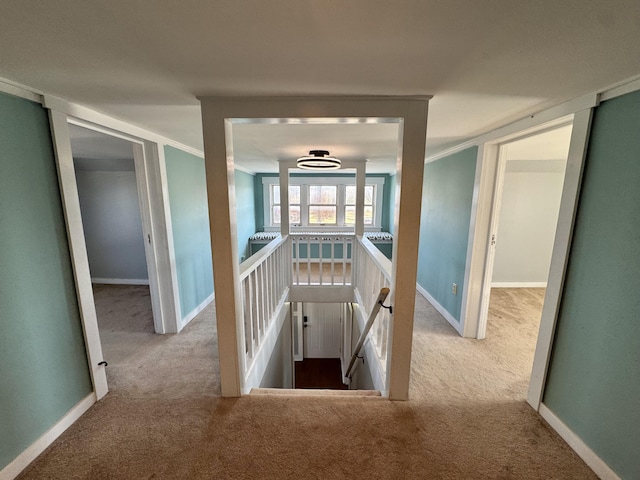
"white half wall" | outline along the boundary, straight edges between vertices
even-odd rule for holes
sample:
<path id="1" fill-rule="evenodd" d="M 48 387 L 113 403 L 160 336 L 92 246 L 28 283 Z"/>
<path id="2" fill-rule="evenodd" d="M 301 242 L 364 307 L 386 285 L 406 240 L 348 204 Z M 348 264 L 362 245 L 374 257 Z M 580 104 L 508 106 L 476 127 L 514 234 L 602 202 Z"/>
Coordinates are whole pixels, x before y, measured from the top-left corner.
<path id="1" fill-rule="evenodd" d="M 506 165 L 492 281 L 492 286 L 545 286 L 548 276 L 560 205 L 566 161 L 557 160 L 551 161 L 509 160 Z"/>

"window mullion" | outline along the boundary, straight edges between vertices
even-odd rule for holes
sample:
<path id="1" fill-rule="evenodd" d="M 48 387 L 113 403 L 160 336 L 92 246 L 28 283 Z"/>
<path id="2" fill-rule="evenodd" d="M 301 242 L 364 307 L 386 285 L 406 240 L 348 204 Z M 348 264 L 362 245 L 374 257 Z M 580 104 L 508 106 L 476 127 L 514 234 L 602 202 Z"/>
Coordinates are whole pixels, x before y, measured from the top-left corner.
<path id="1" fill-rule="evenodd" d="M 342 185 L 338 185 L 337 194 L 337 200 L 336 198 L 337 204 L 336 206 L 337 210 L 337 216 L 336 218 L 337 222 L 337 226 L 345 226 L 345 207 L 346 187 L 343 183 Z"/>
<path id="2" fill-rule="evenodd" d="M 308 190 L 309 186 L 305 184 L 300 184 L 300 198 L 301 222 L 301 226 L 308 227 L 309 225 L 309 215 Z"/>

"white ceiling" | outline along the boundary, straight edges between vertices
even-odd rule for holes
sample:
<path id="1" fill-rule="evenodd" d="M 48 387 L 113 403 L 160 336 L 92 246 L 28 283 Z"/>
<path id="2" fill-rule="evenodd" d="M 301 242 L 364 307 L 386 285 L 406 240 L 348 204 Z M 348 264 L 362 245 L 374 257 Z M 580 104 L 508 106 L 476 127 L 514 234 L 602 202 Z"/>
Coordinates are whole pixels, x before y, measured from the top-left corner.
<path id="1" fill-rule="evenodd" d="M 564 126 L 508 143 L 504 147 L 506 150 L 505 158 L 508 160 L 566 160 L 569 152 L 570 139 L 573 126 L 569 124 Z"/>
<path id="2" fill-rule="evenodd" d="M 580 0 L 544 0 L 530 1 L 352 0 L 345 2 L 305 0 L 267 2 L 262 0 L 193 0 L 185 3 L 172 0 L 131 0 L 43 2 L 39 0 L 1 0 L 0 11 L 0 76 L 81 104 L 148 129 L 195 148 L 202 149 L 200 110 L 196 95 L 400 95 L 433 94 L 429 118 L 427 154 L 433 154 L 496 127 L 558 103 L 607 86 L 640 75 L 640 2 L 636 0 L 610 0 L 603 2 Z M 387 134 L 362 133 L 360 142 L 335 139 L 331 133 L 310 135 L 296 144 L 304 151 L 320 146 L 356 156 L 376 155 L 371 164 L 389 154 Z M 271 147 L 255 138 L 246 144 L 246 169 L 261 151 L 271 163 L 277 156 L 294 154 L 283 143 L 288 134 L 278 133 L 279 142 Z"/>
<path id="3" fill-rule="evenodd" d="M 133 171 L 134 167 L 133 150 L 132 143 L 125 140 L 91 130 L 74 125 L 69 125 L 72 154 L 74 158 L 74 164 L 76 169 L 82 171 Z"/>
<path id="4" fill-rule="evenodd" d="M 398 141 L 398 124 L 386 123 L 382 124 L 351 124 L 329 125 L 289 124 L 270 124 L 266 125 L 248 124 L 233 125 L 234 160 L 252 172 L 278 172 L 277 160 L 292 160 L 306 154 L 313 149 L 324 149 L 330 151 L 331 155 L 344 160 L 368 160 L 366 168 L 368 173 L 390 173 L 395 171 Z"/>

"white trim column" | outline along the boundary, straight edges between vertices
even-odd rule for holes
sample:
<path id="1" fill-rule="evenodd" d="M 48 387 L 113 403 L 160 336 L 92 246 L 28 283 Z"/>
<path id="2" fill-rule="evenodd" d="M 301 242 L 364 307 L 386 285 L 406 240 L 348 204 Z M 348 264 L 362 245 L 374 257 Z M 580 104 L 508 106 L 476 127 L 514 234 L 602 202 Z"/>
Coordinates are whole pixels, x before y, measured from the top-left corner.
<path id="1" fill-rule="evenodd" d="M 392 276 L 391 303 L 393 307 L 393 320 L 388 371 L 388 384 L 389 398 L 395 400 L 408 400 L 413 330 L 418 259 L 422 190 L 424 168 L 428 102 L 409 102 L 405 113 L 399 140 L 396 179 L 398 204 L 395 205 L 394 224 L 394 237 L 392 261 Z"/>
<path id="2" fill-rule="evenodd" d="M 397 208 L 393 266 L 395 302 L 391 361 L 388 373 L 390 377 L 390 398 L 401 400 L 408 397 L 416 282 L 419 227 L 421 204 L 415 201 L 421 197 L 426 135 L 427 107 L 430 96 L 412 97 L 201 97 L 205 148 L 205 160 L 209 203 L 219 344 L 219 355 L 223 396 L 240 396 L 242 391 L 242 353 L 244 348 L 241 291 L 237 258 L 234 168 L 231 128 L 234 123 L 277 124 L 290 122 L 299 123 L 300 118 L 311 124 L 336 124 L 348 119 L 371 118 L 376 123 L 396 123 L 404 126 L 404 132 L 399 144 L 398 175 L 404 170 L 400 186 L 400 204 Z M 288 207 L 288 202 L 281 205 L 284 210 Z"/>
<path id="3" fill-rule="evenodd" d="M 364 235 L 364 201 L 366 178 L 366 166 L 365 162 L 358 162 L 356 169 L 356 207 L 355 230 L 355 235 L 360 236 Z"/>
<path id="4" fill-rule="evenodd" d="M 242 324 L 242 294 L 239 279 L 239 267 L 237 251 L 237 222 L 235 198 L 235 186 L 232 133 L 229 122 L 212 109 L 202 108 L 206 175 L 213 265 L 214 289 L 216 293 L 216 308 L 219 362 L 220 366 L 222 397 L 239 397 L 242 393 L 241 353 L 243 348 L 238 326 Z"/>
<path id="5" fill-rule="evenodd" d="M 281 229 L 281 236 L 284 237 L 289 234 L 290 230 L 289 205 L 289 166 L 290 162 L 282 161 L 279 164 L 279 183 L 280 189 Z"/>

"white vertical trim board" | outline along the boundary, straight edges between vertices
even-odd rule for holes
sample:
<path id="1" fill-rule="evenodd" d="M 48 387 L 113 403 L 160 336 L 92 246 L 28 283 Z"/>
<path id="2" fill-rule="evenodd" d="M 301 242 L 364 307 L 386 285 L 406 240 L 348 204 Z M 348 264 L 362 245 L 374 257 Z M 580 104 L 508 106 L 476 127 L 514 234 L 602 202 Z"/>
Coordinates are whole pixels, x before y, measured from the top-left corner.
<path id="1" fill-rule="evenodd" d="M 66 114 L 50 110 L 49 115 L 60 188 L 61 199 L 63 208 L 76 291 L 83 331 L 88 364 L 94 390 L 98 400 L 104 396 L 108 390 L 105 367 L 97 364 L 103 361 L 103 357 L 93 294 L 88 258 L 82 222 L 78 192 L 70 141 L 69 128 Z"/>
<path id="2" fill-rule="evenodd" d="M 153 215 L 155 201 L 151 198 L 153 192 L 157 191 L 157 176 L 153 176 L 154 166 L 157 162 L 156 150 L 155 146 L 135 142 L 133 146 L 138 197 L 143 229 L 145 256 L 149 279 L 150 291 L 155 333 L 177 332 L 177 319 L 172 314 L 172 309 L 163 307 L 164 296 L 171 290 L 163 290 L 163 278 L 160 278 L 162 267 L 161 261 L 163 250 L 167 248 L 163 240 L 164 236 L 160 232 L 164 230 L 164 224 L 157 221 L 162 219 L 157 215 Z"/>
<path id="3" fill-rule="evenodd" d="M 592 115 L 592 108 L 575 114 L 568 157 L 556 232 L 553 248 L 551 263 L 535 353 L 527 399 L 528 403 L 537 411 L 542 400 L 555 333 L 557 317 L 559 312 L 572 239 L 575 217 L 578 206 L 584 163 L 586 156 L 590 132 Z"/>
<path id="4" fill-rule="evenodd" d="M 481 286 L 476 331 L 476 337 L 483 340 L 486 336 L 486 332 L 490 300 L 491 284 L 493 274 L 500 213 L 501 209 L 506 168 L 506 154 L 508 149 L 508 145 L 497 145 L 497 151 L 496 166 L 494 172 L 493 191 L 485 193 L 492 195 L 488 234 L 484 240 L 483 245 L 486 249 L 484 255 L 485 260 L 484 269 Z"/>
<path id="5" fill-rule="evenodd" d="M 576 453 L 602 480 L 621 480 L 619 476 L 574 432 L 565 424 L 545 405 L 541 402 L 539 411 L 540 415 L 546 420 L 553 430 L 555 430 Z"/>
<path id="6" fill-rule="evenodd" d="M 456 319 L 438 302 L 420 285 L 416 283 L 416 289 L 451 325 L 462 337 L 463 333 L 463 327 L 461 322 L 456 321 Z"/>
<path id="7" fill-rule="evenodd" d="M 471 338 L 481 338 L 478 334 L 478 327 L 486 264 L 486 257 L 489 246 L 489 239 L 490 225 L 498 159 L 498 146 L 494 144 L 482 144 L 478 149 L 470 223 L 461 311 L 460 323 L 462 327 L 461 336 Z"/>
<path id="8" fill-rule="evenodd" d="M 147 142 L 145 146 L 148 160 L 149 201 L 156 207 L 152 210 L 152 216 L 156 232 L 156 255 L 163 255 L 157 258 L 158 277 L 161 289 L 167 292 L 167 297 L 162 299 L 162 309 L 167 312 L 163 318 L 164 327 L 169 331 L 180 332 L 180 323 L 182 316 L 181 312 L 180 299 L 171 214 L 165 152 L 164 145 Z"/>
<path id="9" fill-rule="evenodd" d="M 97 401 L 95 393 L 91 393 L 74 406 L 71 410 L 17 457 L 0 471 L 0 480 L 13 480 L 34 460 L 47 448 L 66 430 L 74 423 Z"/>

